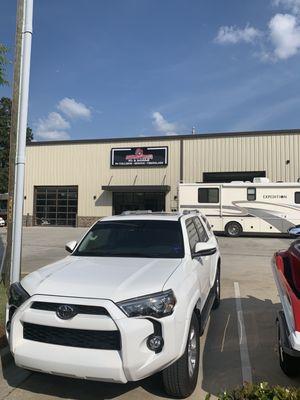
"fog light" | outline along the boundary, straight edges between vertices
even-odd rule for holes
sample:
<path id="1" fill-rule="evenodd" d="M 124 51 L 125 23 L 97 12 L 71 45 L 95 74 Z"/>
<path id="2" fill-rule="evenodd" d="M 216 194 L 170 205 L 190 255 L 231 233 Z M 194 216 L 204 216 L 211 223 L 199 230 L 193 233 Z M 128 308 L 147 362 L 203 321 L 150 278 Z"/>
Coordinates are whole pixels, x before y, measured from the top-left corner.
<path id="1" fill-rule="evenodd" d="M 156 353 L 160 352 L 162 350 L 164 343 L 163 338 L 160 336 L 155 335 L 150 335 L 147 341 L 147 344 L 148 348 Z"/>

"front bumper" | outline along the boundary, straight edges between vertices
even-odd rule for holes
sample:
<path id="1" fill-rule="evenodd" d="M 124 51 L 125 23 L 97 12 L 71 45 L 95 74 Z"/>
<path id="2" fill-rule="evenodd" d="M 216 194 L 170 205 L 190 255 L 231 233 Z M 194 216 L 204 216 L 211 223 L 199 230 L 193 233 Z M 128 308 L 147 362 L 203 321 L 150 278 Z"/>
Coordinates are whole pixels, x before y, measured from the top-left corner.
<path id="1" fill-rule="evenodd" d="M 10 349 L 18 366 L 28 369 L 53 374 L 85 379 L 124 383 L 128 381 L 137 381 L 155 373 L 169 365 L 182 355 L 177 353 L 184 335 L 185 323 L 177 323 L 175 310 L 173 315 L 160 319 L 164 341 L 163 351 L 157 354 L 147 348 L 147 339 L 154 331 L 154 326 L 151 320 L 143 318 L 129 318 L 111 301 L 105 300 L 35 295 L 26 301 L 15 313 L 11 322 L 9 338 Z M 112 331 L 119 330 L 121 338 L 121 350 L 107 350 L 64 346 L 25 339 L 23 333 L 24 323 L 62 328 L 98 331 Z M 94 315 L 78 314 L 70 320 L 62 320 L 53 312 L 31 308 L 32 302 L 42 302 L 96 306 L 105 308 L 109 315 Z"/>

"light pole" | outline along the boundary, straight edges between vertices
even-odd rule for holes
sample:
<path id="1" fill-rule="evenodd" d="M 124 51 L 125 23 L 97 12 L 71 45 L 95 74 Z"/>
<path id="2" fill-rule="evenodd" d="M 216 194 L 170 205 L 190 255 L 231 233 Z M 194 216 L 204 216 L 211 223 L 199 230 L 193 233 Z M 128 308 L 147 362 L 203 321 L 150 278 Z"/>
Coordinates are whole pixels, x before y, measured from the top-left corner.
<path id="1" fill-rule="evenodd" d="M 6 285 L 20 280 L 21 266 L 22 231 L 23 215 L 24 187 L 25 156 L 26 138 L 28 109 L 29 87 L 30 67 L 33 13 L 33 0 L 18 0 L 17 13 L 16 46 L 15 55 L 13 97 L 10 138 L 9 184 L 9 191 L 7 222 L 8 223 L 7 242 L 4 264 L 4 281 Z"/>

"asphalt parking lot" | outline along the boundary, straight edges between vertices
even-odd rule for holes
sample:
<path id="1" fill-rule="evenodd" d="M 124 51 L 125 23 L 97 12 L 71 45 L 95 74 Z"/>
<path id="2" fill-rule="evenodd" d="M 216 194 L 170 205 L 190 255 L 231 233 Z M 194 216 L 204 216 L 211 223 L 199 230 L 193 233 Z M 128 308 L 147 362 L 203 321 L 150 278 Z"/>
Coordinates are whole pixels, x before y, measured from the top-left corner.
<path id="1" fill-rule="evenodd" d="M 223 389 L 229 389 L 241 384 L 245 376 L 256 382 L 267 381 L 271 383 L 289 386 L 300 386 L 300 378 L 290 380 L 280 370 L 277 358 L 275 318 L 280 305 L 270 266 L 271 258 L 274 251 L 288 246 L 290 239 L 278 238 L 264 238 L 244 237 L 235 239 L 223 237 L 219 237 L 222 256 L 222 303 L 219 309 L 213 312 L 205 332 L 201 340 L 201 364 L 198 387 L 191 399 L 203 399 L 206 392 L 216 395 Z M 62 398 L 67 399 L 150 399 L 165 398 L 160 386 L 160 381 L 158 375 L 140 382 L 121 385 L 91 382 L 39 374 L 30 374 L 16 387 L 14 377 L 20 372 L 12 365 L 3 375 L 9 388 L 1 398 L 29 400 Z M 83 229 L 45 227 L 47 228 L 24 228 L 22 273 L 26 274 L 42 266 L 65 256 L 64 246 L 67 241 L 80 238 L 86 230 Z M 5 229 L 0 229 L 0 239 L 4 240 Z M 242 348 L 243 363 L 240 354 Z M 244 327 L 244 331 L 238 328 Z"/>

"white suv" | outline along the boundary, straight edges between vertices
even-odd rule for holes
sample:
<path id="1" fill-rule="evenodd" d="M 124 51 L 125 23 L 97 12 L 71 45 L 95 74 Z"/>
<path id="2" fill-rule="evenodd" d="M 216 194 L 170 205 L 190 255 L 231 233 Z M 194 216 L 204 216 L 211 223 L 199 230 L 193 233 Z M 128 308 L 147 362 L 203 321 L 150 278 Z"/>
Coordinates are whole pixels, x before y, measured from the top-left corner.
<path id="1" fill-rule="evenodd" d="M 220 255 L 217 241 L 204 216 L 198 213 L 180 214 L 155 213 L 142 215 L 133 214 L 109 217 L 95 223 L 79 243 L 71 242 L 65 247 L 72 255 L 26 276 L 22 281 L 11 286 L 7 315 L 7 332 L 11 351 L 18 366 L 31 370 L 86 379 L 124 383 L 139 380 L 161 371 L 165 390 L 170 395 L 183 398 L 191 394 L 196 386 L 199 366 L 199 336 L 203 333 L 211 308 L 218 308 L 220 301 Z"/>

